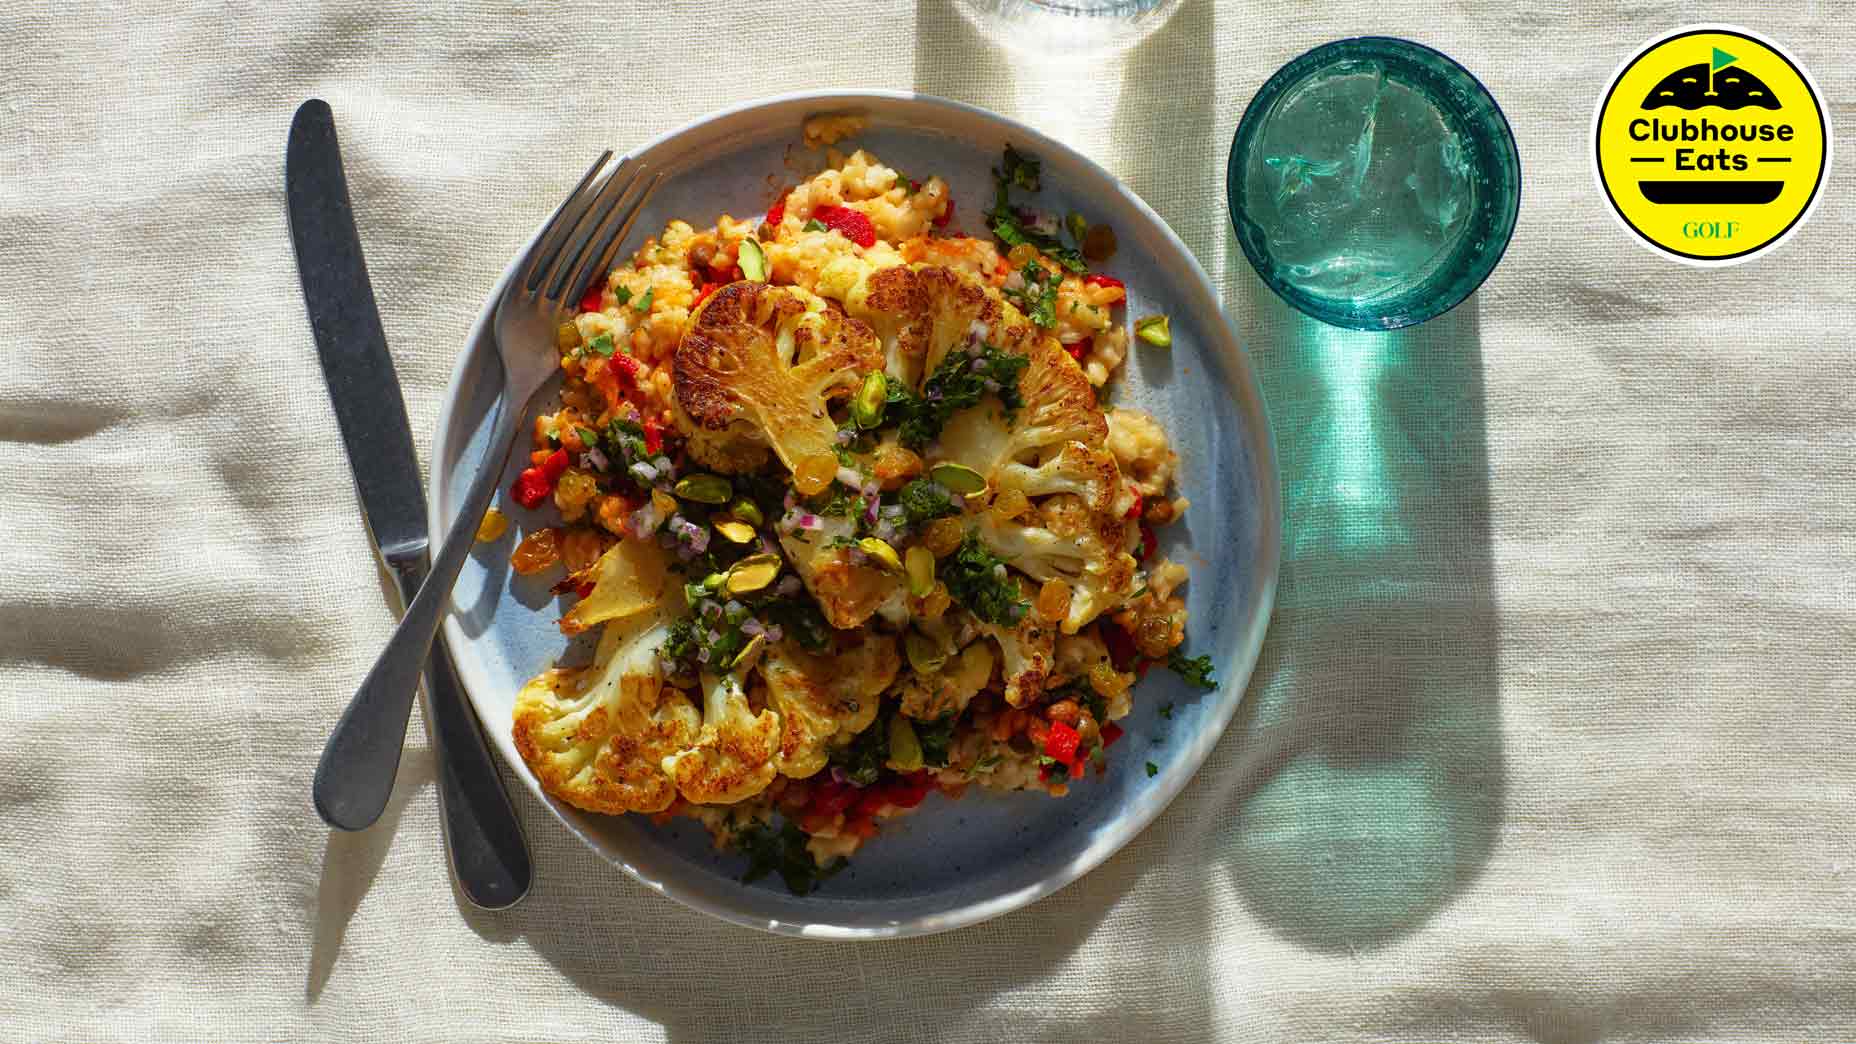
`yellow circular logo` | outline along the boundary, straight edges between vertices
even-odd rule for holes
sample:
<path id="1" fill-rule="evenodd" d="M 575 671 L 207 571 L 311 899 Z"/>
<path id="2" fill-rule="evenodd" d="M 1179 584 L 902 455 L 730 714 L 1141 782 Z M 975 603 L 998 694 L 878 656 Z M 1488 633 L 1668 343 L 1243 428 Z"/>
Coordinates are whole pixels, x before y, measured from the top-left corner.
<path id="1" fill-rule="evenodd" d="M 1625 227 L 1653 249 L 1694 265 L 1726 265 L 1747 261 L 1784 240 L 1810 213 L 1829 165 L 1831 138 L 1817 91 L 1808 73 L 1773 41 L 1741 28 L 1717 25 L 1689 26 L 1643 47 L 1616 71 L 1593 119 L 1594 161 L 1598 184 Z"/>

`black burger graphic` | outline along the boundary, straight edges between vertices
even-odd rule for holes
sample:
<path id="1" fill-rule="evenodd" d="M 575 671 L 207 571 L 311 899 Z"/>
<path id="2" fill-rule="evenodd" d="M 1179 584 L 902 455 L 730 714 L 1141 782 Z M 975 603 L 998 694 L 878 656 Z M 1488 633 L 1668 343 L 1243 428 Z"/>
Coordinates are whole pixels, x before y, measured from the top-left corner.
<path id="1" fill-rule="evenodd" d="M 1649 110 L 1671 106 L 1690 111 L 1711 107 L 1732 110 L 1754 107 L 1777 111 L 1782 107 L 1772 92 L 1760 79 L 1737 67 L 1729 67 L 1715 72 L 1710 80 L 1710 62 L 1700 62 L 1677 70 L 1664 77 L 1648 94 L 1640 107 Z"/>
<path id="2" fill-rule="evenodd" d="M 1748 156 L 1736 148 L 1749 143 L 1788 141 L 1793 129 L 1788 125 L 1776 125 L 1749 113 L 1748 118 L 1711 120 L 1705 115 L 1693 120 L 1684 115 L 1672 121 L 1653 118 L 1631 122 L 1631 137 L 1638 141 L 1678 143 L 1673 166 L 1678 171 L 1741 172 L 1749 169 Z M 1759 78 L 1736 65 L 1738 58 L 1714 47 L 1709 61 L 1684 66 L 1663 77 L 1647 94 L 1640 108 L 1645 111 L 1673 108 L 1689 112 L 1711 108 L 1730 112 L 1749 109 L 1779 111 L 1783 107 L 1773 91 Z M 1641 181 L 1638 186 L 1645 199 L 1656 204 L 1766 204 L 1776 199 L 1783 189 L 1783 181 L 1722 178 Z"/>

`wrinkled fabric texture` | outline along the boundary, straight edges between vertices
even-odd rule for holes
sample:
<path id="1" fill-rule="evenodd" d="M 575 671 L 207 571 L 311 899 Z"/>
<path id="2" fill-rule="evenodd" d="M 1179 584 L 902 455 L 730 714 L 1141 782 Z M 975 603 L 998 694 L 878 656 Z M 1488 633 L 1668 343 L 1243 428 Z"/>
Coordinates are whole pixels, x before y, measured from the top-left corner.
<path id="1" fill-rule="evenodd" d="M 1604 80 L 1637 43 L 1710 14 L 1775 36 L 1812 70 L 1846 133 L 1856 32 L 1835 5 L 1306 4 L 1189 4 L 1124 59 L 1024 58 L 990 45 L 944 0 L 909 5 L 372 3 L 0 5 L 0 517 L 7 538 L 0 610 L 0 1036 L 7 1040 L 628 1041 L 1838 1040 L 1856 1038 L 1856 719 L 1850 711 L 1856 584 L 1850 153 L 1841 141 L 1816 214 L 1787 245 L 1750 265 L 1709 272 L 1676 265 L 1627 240 L 1594 187 L 1586 136 Z M 385 820 L 364 835 L 331 834 L 310 811 L 307 785 L 326 732 L 392 625 L 310 339 L 286 228 L 281 160 L 291 111 L 312 94 L 334 105 L 371 272 L 415 433 L 427 440 L 476 303 L 521 239 L 601 146 L 626 147 L 727 102 L 818 86 L 915 88 L 1026 118 L 1099 160 L 1153 204 L 1211 271 L 1255 361 L 1276 427 L 1289 520 L 1279 610 L 1240 715 L 1193 784 L 1141 838 L 1085 879 L 1024 911 L 950 935 L 861 946 L 774 938 L 707 919 L 649 892 L 593 856 L 518 788 L 538 881 L 523 905 L 496 915 L 464 908 L 447 882 L 428 750 L 417 725 Z M 1244 103 L 1273 69 L 1316 42 L 1372 31 L 1436 44 L 1484 77 L 1514 123 L 1526 178 L 1518 231 L 1505 261 L 1470 304 L 1405 336 L 1353 342 L 1302 322 L 1262 289 L 1227 231 L 1222 165 Z"/>

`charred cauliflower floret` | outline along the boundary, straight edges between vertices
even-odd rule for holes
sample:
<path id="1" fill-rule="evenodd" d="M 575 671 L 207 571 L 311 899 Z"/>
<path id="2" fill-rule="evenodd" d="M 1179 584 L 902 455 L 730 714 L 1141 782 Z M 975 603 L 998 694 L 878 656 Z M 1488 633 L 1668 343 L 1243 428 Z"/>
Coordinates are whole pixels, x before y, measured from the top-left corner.
<path id="1" fill-rule="evenodd" d="M 845 316 L 838 305 L 796 289 L 742 280 L 719 289 L 698 309 L 674 354 L 672 383 L 679 425 L 690 437 L 690 451 L 710 467 L 731 472 L 758 465 L 769 447 L 792 472 L 802 493 L 823 490 L 836 466 L 836 428 L 826 408 L 829 401 L 852 393 L 866 372 L 883 368 L 882 349 L 866 324 Z"/>
<path id="2" fill-rule="evenodd" d="M 900 603 L 904 591 L 902 577 L 867 561 L 860 564 L 844 542 L 856 535 L 853 521 L 838 516 L 820 519 L 820 528 L 781 535 L 781 546 L 829 624 L 836 629 L 858 628 L 885 605 Z"/>
<path id="3" fill-rule="evenodd" d="M 991 511 L 978 516 L 979 538 L 1014 568 L 1042 581 L 1063 580 L 1071 587 L 1070 606 L 1061 626 L 1064 633 L 1072 634 L 1103 612 L 1117 607 L 1132 594 L 1137 562 L 1128 549 L 1138 534 L 1126 521 L 1108 513 L 1092 511 L 1079 497 L 1063 493 L 1040 502 L 1034 520 L 1001 520 Z"/>
<path id="4" fill-rule="evenodd" d="M 1114 458 L 1104 447 L 1110 428 L 1097 406 L 1094 392 L 1072 358 L 1051 338 L 1037 338 L 1024 346 L 1029 361 L 1017 387 L 1024 405 L 1010 416 L 995 397 L 955 414 L 943 429 L 933 462 L 954 461 L 984 475 L 995 493 L 1011 488 L 1032 497 L 1063 493 L 1077 496 L 1092 512 L 1112 513 L 1128 499 Z"/>
<path id="5" fill-rule="evenodd" d="M 662 766 L 663 759 L 694 743 L 702 721 L 694 706 L 676 689 L 663 687 L 656 651 L 667 636 L 673 610 L 660 609 L 607 624 L 592 667 L 550 670 L 529 681 L 516 697 L 513 732 L 516 747 L 549 794 L 581 809 L 613 814 L 629 811 L 656 813 L 670 806 L 678 791 Z"/>
<path id="6" fill-rule="evenodd" d="M 1018 707 L 1034 701 L 1042 694 L 1053 667 L 1056 628 L 1038 619 L 1035 613 L 1025 612 L 1014 626 L 979 621 L 980 630 L 998 642 L 1004 680 L 1004 697 L 1009 706 Z M 1015 578 L 1026 601 L 1035 596 L 1035 591 L 1019 577 Z"/>
<path id="7" fill-rule="evenodd" d="M 894 638 L 871 634 L 857 644 L 824 656 L 808 652 L 789 639 L 769 646 L 760 668 L 767 687 L 769 707 L 780 713 L 781 725 L 777 769 L 781 775 L 797 778 L 812 776 L 826 765 L 829 745 L 845 742 L 871 725 L 876 717 L 882 692 L 889 686 L 901 665 Z"/>
<path id="8" fill-rule="evenodd" d="M 912 389 L 920 387 L 926 374 L 933 372 L 950 351 L 976 334 L 982 341 L 1011 326 L 1025 336 L 1026 322 L 1013 311 L 1011 323 L 1001 301 L 986 292 L 978 281 L 944 266 L 928 265 L 878 267 L 863 259 L 848 257 L 835 260 L 820 273 L 817 293 L 842 302 L 850 315 L 872 327 L 883 345 L 886 372 Z M 993 344 L 1003 343 L 1004 337 L 994 337 Z"/>
<path id="9" fill-rule="evenodd" d="M 669 776 L 684 799 L 697 804 L 733 804 L 763 791 L 775 776 L 780 734 L 780 715 L 769 709 L 756 714 L 751 708 L 740 674 L 732 671 L 721 675 L 703 674 L 701 682 L 705 695 L 700 731 L 693 744 L 662 759 L 662 771 Z"/>
<path id="10" fill-rule="evenodd" d="M 901 714 L 917 720 L 932 721 L 950 714 L 962 714 L 973 698 L 989 682 L 996 661 L 989 643 L 982 640 L 972 642 L 956 656 L 949 659 L 940 671 L 928 675 L 912 672 L 897 686 Z"/>

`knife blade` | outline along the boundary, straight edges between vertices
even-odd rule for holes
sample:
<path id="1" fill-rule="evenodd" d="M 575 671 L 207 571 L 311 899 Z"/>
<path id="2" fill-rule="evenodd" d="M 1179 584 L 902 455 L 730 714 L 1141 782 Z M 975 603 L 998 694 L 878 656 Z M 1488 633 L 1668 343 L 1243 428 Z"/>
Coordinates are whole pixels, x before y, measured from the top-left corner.
<path id="1" fill-rule="evenodd" d="M 369 533 L 401 596 L 400 612 L 419 590 L 428 567 L 424 504 L 409 425 L 367 273 L 329 105 L 314 98 L 300 106 L 292 123 L 286 154 L 286 184 L 290 228 L 312 330 Z M 506 907 L 525 895 L 532 875 L 526 841 L 441 637 L 424 667 L 425 718 L 438 766 L 441 817 L 453 876 L 469 902 L 488 908 Z M 359 830 L 376 821 L 392 790 L 413 694 L 392 694 L 379 705 L 351 703 L 332 733 L 317 771 L 313 794 L 318 812 L 334 827 Z"/>

